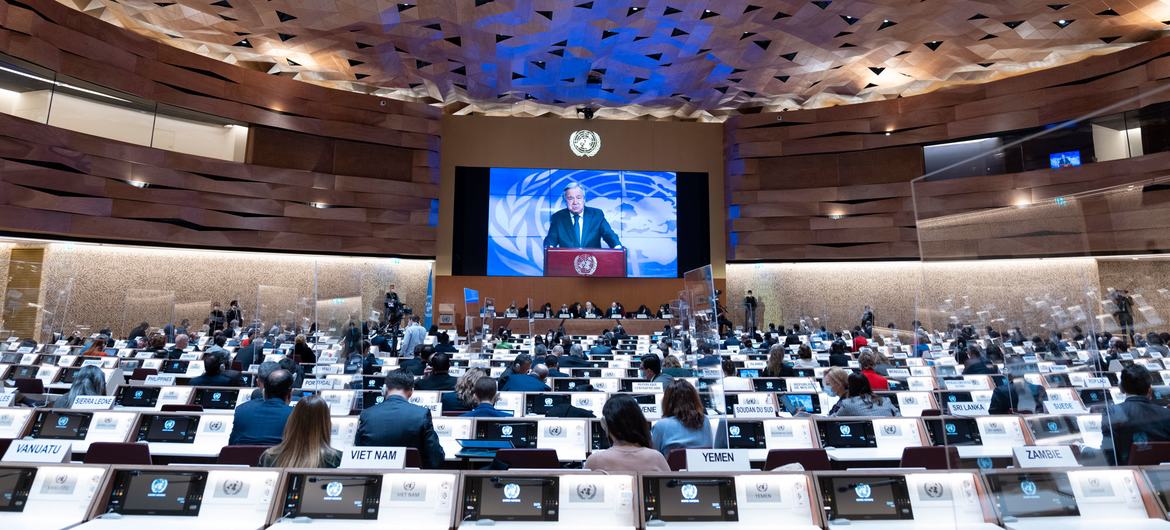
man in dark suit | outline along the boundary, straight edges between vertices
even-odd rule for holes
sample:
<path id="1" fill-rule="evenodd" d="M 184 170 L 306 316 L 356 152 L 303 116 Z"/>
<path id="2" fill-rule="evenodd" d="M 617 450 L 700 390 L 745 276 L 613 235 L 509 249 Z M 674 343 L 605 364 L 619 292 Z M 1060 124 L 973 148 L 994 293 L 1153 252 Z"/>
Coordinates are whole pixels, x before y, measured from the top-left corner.
<path id="1" fill-rule="evenodd" d="M 400 371 L 394 371 L 387 375 L 384 385 L 386 396 L 385 401 L 363 411 L 360 416 L 358 428 L 355 438 L 355 446 L 376 446 L 413 447 L 419 450 L 423 469 L 434 469 L 439 467 L 445 458 L 445 454 L 434 429 L 430 409 L 412 404 L 408 401 L 414 390 L 414 379 L 411 374 Z"/>
<path id="2" fill-rule="evenodd" d="M 264 395 L 262 400 L 254 399 L 240 405 L 234 412 L 233 428 L 229 440 L 229 445 L 256 445 L 273 446 L 282 442 L 284 429 L 292 409 L 289 405 L 294 379 L 293 374 L 287 370 L 279 369 L 268 374 L 263 384 Z"/>
<path id="3" fill-rule="evenodd" d="M 246 370 L 253 364 L 257 364 L 264 359 L 262 352 L 264 344 L 264 340 L 258 330 L 252 328 L 247 334 L 250 340 L 249 345 L 241 348 L 236 352 L 235 358 L 235 362 L 240 363 L 242 369 Z"/>
<path id="4" fill-rule="evenodd" d="M 228 356 L 226 350 L 207 352 L 203 358 L 205 372 L 201 375 L 193 378 L 189 381 L 189 386 L 228 387 L 237 387 L 244 386 L 244 381 L 240 373 L 232 370 L 228 370 L 227 362 Z"/>
<path id="5" fill-rule="evenodd" d="M 550 390 L 547 386 L 536 377 L 530 374 L 532 366 L 532 359 L 530 355 L 526 354 L 518 354 L 511 365 L 511 372 L 502 384 L 499 391 L 528 392 L 545 392 Z"/>
<path id="6" fill-rule="evenodd" d="M 1170 441 L 1170 409 L 1151 402 L 1150 398 L 1152 377 L 1144 366 L 1134 364 L 1121 371 L 1120 388 L 1127 396 L 1124 402 L 1109 406 L 1104 414 L 1101 428 L 1103 439 L 1100 447 L 1109 465 L 1124 465 L 1128 464 L 1131 447 L 1135 442 L 1159 442 Z"/>
<path id="7" fill-rule="evenodd" d="M 431 358 L 430 362 L 431 374 L 416 382 L 416 388 L 420 390 L 433 391 L 447 391 L 454 390 L 457 378 L 449 375 L 450 361 L 450 357 L 445 353 L 435 353 Z"/>
<path id="8" fill-rule="evenodd" d="M 567 369 L 578 368 L 587 368 L 592 366 L 589 362 L 583 349 L 580 344 L 572 344 L 569 349 L 569 356 L 564 356 L 559 358 L 559 366 Z"/>
<path id="9" fill-rule="evenodd" d="M 621 243 L 600 209 L 585 206 L 584 189 L 577 183 L 570 183 L 564 190 L 564 199 L 568 208 L 559 210 L 550 217 L 550 225 L 548 233 L 544 240 L 544 247 L 581 248 L 601 248 L 601 241 L 604 240 L 610 248 L 621 249 Z"/>

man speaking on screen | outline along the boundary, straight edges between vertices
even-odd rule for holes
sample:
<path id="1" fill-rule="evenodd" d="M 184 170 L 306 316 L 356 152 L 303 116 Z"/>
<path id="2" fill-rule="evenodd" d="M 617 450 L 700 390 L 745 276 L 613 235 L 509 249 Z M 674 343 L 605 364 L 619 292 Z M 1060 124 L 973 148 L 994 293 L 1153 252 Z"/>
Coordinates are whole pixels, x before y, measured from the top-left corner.
<path id="1" fill-rule="evenodd" d="M 564 199 L 568 207 L 555 212 L 550 218 L 550 225 L 548 233 L 544 240 L 544 248 L 601 248 L 601 241 L 604 240 L 610 248 L 621 249 L 622 247 L 617 235 L 610 226 L 601 210 L 585 206 L 585 192 L 579 183 L 571 183 L 564 188 Z"/>

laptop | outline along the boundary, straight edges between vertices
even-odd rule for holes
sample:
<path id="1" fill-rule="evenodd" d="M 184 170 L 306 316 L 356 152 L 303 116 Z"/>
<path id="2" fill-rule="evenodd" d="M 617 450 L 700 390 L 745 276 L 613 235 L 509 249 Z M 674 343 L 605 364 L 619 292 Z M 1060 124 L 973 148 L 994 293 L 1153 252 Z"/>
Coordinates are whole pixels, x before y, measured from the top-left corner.
<path id="1" fill-rule="evenodd" d="M 515 447 L 511 441 L 501 440 L 463 439 L 456 440 L 461 449 L 455 456 L 459 458 L 494 458 L 497 450 L 502 449 L 509 449 Z"/>

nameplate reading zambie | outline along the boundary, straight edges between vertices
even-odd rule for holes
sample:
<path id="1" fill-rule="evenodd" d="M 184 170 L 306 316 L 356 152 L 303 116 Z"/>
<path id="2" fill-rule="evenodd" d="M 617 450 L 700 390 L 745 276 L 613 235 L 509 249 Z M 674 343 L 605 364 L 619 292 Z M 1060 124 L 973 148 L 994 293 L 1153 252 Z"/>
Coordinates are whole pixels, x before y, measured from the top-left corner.
<path id="1" fill-rule="evenodd" d="M 738 471 L 750 471 L 750 463 L 748 457 L 748 450 L 744 449 L 688 449 L 686 452 L 687 472 L 715 472 Z"/>
<path id="2" fill-rule="evenodd" d="M 68 463 L 71 459 L 71 450 L 72 442 L 68 441 L 40 440 L 14 440 L 3 457 L 4 462 L 56 463 Z"/>
<path id="3" fill-rule="evenodd" d="M 737 418 L 772 418 L 776 417 L 776 407 L 772 405 L 744 405 L 736 404 L 734 407 L 734 416 Z"/>
<path id="4" fill-rule="evenodd" d="M 1013 451 L 1016 462 L 1020 468 L 1076 467 L 1081 467 L 1070 447 L 1061 445 L 1062 446 L 1032 446 L 1014 447 Z"/>
<path id="5" fill-rule="evenodd" d="M 76 396 L 70 409 L 79 410 L 109 410 L 114 404 L 115 400 L 115 396 Z"/>
<path id="6" fill-rule="evenodd" d="M 343 451 L 342 460 L 339 468 L 346 469 L 390 469 L 395 470 L 404 468 L 406 447 L 354 447 Z"/>
<path id="7" fill-rule="evenodd" d="M 151 386 L 174 386 L 176 378 L 174 375 L 160 375 L 154 374 L 152 375 L 148 375 L 144 381 L 144 385 Z"/>

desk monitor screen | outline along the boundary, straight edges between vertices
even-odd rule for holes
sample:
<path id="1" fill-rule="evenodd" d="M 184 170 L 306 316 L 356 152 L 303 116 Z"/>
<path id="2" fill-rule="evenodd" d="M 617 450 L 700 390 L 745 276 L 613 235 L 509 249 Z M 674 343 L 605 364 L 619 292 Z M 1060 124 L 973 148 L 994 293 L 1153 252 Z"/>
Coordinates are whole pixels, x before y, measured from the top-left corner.
<path id="1" fill-rule="evenodd" d="M 505 476 L 474 476 L 465 478 L 464 491 L 463 521 L 477 521 L 483 519 L 498 521 L 558 521 L 559 487 L 559 477 Z"/>
<path id="2" fill-rule="evenodd" d="M 741 368 L 737 370 L 738 377 L 749 378 L 758 378 L 760 373 L 759 369 L 753 369 Z"/>
<path id="3" fill-rule="evenodd" d="M 385 399 L 384 393 L 380 391 L 362 392 L 362 402 L 363 410 L 371 408 L 378 404 L 382 403 Z"/>
<path id="4" fill-rule="evenodd" d="M 76 375 L 80 370 L 80 367 L 72 367 L 61 370 L 57 378 L 56 383 L 67 384 L 72 384 Z"/>
<path id="5" fill-rule="evenodd" d="M 5 364 L 15 364 L 21 360 L 22 354 L 11 352 L 13 353 L 5 353 L 0 356 L 0 363 Z"/>
<path id="6" fill-rule="evenodd" d="M 185 374 L 189 365 L 189 361 L 175 360 L 169 360 L 162 363 L 161 373 L 168 374 Z"/>
<path id="7" fill-rule="evenodd" d="M 897 520 L 914 519 L 905 476 L 895 475 L 886 476 L 864 475 L 862 476 L 822 476 L 818 477 L 825 505 L 827 519 L 831 521 L 839 519 L 854 520 Z"/>
<path id="8" fill-rule="evenodd" d="M 1080 512 L 1068 476 L 1063 473 L 1010 473 L 1006 474 L 990 474 L 986 476 L 990 490 L 999 508 L 1001 515 L 1020 518 L 1035 517 L 1079 516 Z"/>
<path id="9" fill-rule="evenodd" d="M 819 397 L 817 394 L 781 394 L 779 397 L 779 403 L 782 410 L 794 415 L 803 412 L 818 414 L 821 412 Z"/>
<path id="10" fill-rule="evenodd" d="M 553 380 L 553 391 L 564 392 L 579 391 L 584 389 L 590 385 L 589 379 L 585 378 L 558 378 Z"/>
<path id="11" fill-rule="evenodd" d="M 612 444 L 600 420 L 595 419 L 590 421 L 591 451 L 597 451 L 610 448 Z M 647 422 L 647 427 L 650 427 L 649 422 Z"/>
<path id="12" fill-rule="evenodd" d="M 755 392 L 756 391 L 763 392 L 779 392 L 787 390 L 784 379 L 778 378 L 757 378 L 752 381 Z"/>
<path id="13" fill-rule="evenodd" d="M 130 515 L 179 516 L 197 516 L 200 510 L 207 477 L 207 471 L 160 471 L 118 470 L 114 478 L 112 490 L 106 511 Z"/>
<path id="14" fill-rule="evenodd" d="M 85 439 L 92 417 L 92 413 L 86 412 L 69 412 L 53 410 L 38 412 L 31 434 L 35 438 L 71 440 L 81 440 Z"/>
<path id="15" fill-rule="evenodd" d="M 11 379 L 34 378 L 39 370 L 39 366 L 26 365 L 22 365 L 16 367 L 12 372 Z"/>
<path id="16" fill-rule="evenodd" d="M 159 443 L 193 443 L 200 419 L 197 415 L 172 416 L 167 415 L 148 415 L 143 418 L 138 440 Z"/>
<path id="17" fill-rule="evenodd" d="M 952 403 L 969 402 L 973 402 L 973 396 L 971 392 L 957 391 L 944 391 L 939 393 L 940 404 L 942 404 L 944 409 L 947 408 L 947 404 Z"/>
<path id="18" fill-rule="evenodd" d="M 818 421 L 817 426 L 824 447 L 839 448 L 872 448 L 877 446 L 872 422 L 868 421 Z"/>
<path id="19" fill-rule="evenodd" d="M 602 377 L 602 370 L 599 368 L 575 368 L 571 369 L 572 376 L 573 375 L 579 378 L 598 378 Z"/>
<path id="20" fill-rule="evenodd" d="M 766 448 L 766 442 L 763 421 L 733 421 L 728 421 L 727 433 L 729 448 L 734 449 L 761 449 Z"/>
<path id="21" fill-rule="evenodd" d="M 734 479 L 730 477 L 698 477 L 680 476 L 678 477 L 643 477 L 645 517 L 646 521 L 659 520 L 670 522 L 738 522 L 738 513 Z"/>
<path id="22" fill-rule="evenodd" d="M 229 389 L 220 389 L 200 388 L 196 390 L 196 397 L 195 401 L 205 409 L 210 409 L 229 410 L 235 408 L 239 394 L 239 390 Z"/>
<path id="23" fill-rule="evenodd" d="M 290 477 L 284 511 L 295 517 L 308 517 L 312 519 L 377 519 L 378 515 L 382 485 L 382 475 L 358 475 L 352 476 L 330 475 L 307 475 L 295 474 Z"/>
<path id="24" fill-rule="evenodd" d="M 1162 504 L 1164 510 L 1170 511 L 1170 469 L 1165 466 L 1158 466 L 1160 467 L 1146 469 L 1145 472 L 1154 491 Z"/>
<path id="25" fill-rule="evenodd" d="M 1113 404 L 1113 399 L 1110 392 L 1106 389 L 1098 388 L 1087 388 L 1078 390 L 1082 402 L 1086 407 L 1090 407 L 1094 405 Z"/>
<path id="26" fill-rule="evenodd" d="M 1060 387 L 1060 388 L 1072 386 L 1071 381 L 1067 373 L 1051 373 L 1043 375 L 1048 387 Z"/>
<path id="27" fill-rule="evenodd" d="M 1035 438 L 1039 440 L 1079 434 L 1079 427 L 1074 418 L 1063 416 L 1046 416 L 1044 417 L 1028 417 L 1026 421 Z"/>
<path id="28" fill-rule="evenodd" d="M 525 394 L 525 405 L 526 411 L 525 415 L 546 415 L 548 409 L 559 405 L 568 405 L 570 402 L 570 396 L 566 394 L 553 394 L 535 393 L 535 394 Z"/>
<path id="29" fill-rule="evenodd" d="M 537 441 L 537 422 L 533 421 L 476 421 L 476 438 L 481 439 L 509 441 L 517 448 L 535 448 Z"/>
<path id="30" fill-rule="evenodd" d="M 160 387 L 128 386 L 123 386 L 117 395 L 116 400 L 116 404 L 123 407 L 141 407 L 152 408 L 156 406 L 160 392 Z"/>
<path id="31" fill-rule="evenodd" d="M 368 390 L 382 390 L 385 382 L 386 376 L 378 375 L 364 375 L 362 378 L 362 388 Z"/>
<path id="32" fill-rule="evenodd" d="M 924 418 L 933 446 L 945 446 L 949 445 L 958 446 L 978 446 L 982 444 L 977 422 L 975 418 L 968 418 L 951 417 L 942 419 Z"/>
<path id="33" fill-rule="evenodd" d="M 19 512 L 23 511 L 33 481 L 37 472 L 36 468 L 1 468 L 0 473 L 0 512 Z"/>

